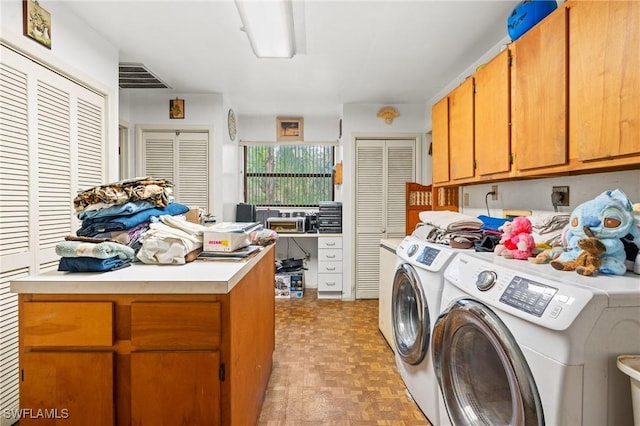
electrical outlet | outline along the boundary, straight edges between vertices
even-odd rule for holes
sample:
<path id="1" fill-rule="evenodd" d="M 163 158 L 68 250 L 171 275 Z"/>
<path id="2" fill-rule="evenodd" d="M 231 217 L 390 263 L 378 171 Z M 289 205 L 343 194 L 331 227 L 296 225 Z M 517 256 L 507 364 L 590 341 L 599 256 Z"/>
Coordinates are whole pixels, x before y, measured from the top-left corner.
<path id="1" fill-rule="evenodd" d="M 470 204 L 469 193 L 464 193 L 463 196 L 463 207 L 469 207 Z"/>
<path id="2" fill-rule="evenodd" d="M 569 186 L 552 186 L 552 192 L 551 196 L 552 200 L 552 205 L 557 206 L 570 206 L 569 190 Z"/>
<path id="3" fill-rule="evenodd" d="M 492 196 L 492 200 L 498 200 L 498 186 L 496 185 L 492 185 L 491 188 Z"/>

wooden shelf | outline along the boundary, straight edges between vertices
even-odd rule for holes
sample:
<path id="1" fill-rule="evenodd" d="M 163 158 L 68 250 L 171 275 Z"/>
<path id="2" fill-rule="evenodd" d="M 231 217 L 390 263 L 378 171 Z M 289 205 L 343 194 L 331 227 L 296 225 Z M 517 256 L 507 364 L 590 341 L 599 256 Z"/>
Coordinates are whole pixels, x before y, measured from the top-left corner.
<path id="1" fill-rule="evenodd" d="M 413 182 L 406 182 L 405 186 L 406 202 L 406 219 L 405 223 L 406 229 L 406 235 L 410 235 L 420 221 L 419 216 L 420 212 L 434 210 L 443 210 L 458 211 L 458 187 L 447 187 L 433 188 L 432 185 L 424 185 Z"/>

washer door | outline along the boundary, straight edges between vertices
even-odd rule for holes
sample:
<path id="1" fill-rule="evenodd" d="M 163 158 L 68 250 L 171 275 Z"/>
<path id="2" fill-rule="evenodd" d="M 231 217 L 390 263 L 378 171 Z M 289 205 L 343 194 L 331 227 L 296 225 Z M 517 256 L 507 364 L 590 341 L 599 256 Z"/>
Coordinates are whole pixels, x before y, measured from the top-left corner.
<path id="1" fill-rule="evenodd" d="M 413 365 L 419 364 L 424 358 L 427 352 L 430 338 L 430 321 L 429 310 L 425 292 L 414 267 L 406 263 L 398 267 L 395 272 L 392 294 L 392 324 L 394 340 L 398 354 L 404 362 Z"/>
<path id="2" fill-rule="evenodd" d="M 433 357 L 434 367 L 450 420 L 455 425 L 545 425 L 544 417 L 538 390 L 526 360 L 513 336 L 504 324 L 492 310 L 476 300 L 463 299 L 455 302 L 438 317 L 433 332 Z"/>

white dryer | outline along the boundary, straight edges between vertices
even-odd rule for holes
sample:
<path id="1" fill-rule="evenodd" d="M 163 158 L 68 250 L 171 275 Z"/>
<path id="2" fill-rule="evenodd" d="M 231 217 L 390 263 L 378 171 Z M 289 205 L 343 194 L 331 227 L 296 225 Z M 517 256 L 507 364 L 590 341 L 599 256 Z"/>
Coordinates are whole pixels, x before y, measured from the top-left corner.
<path id="1" fill-rule="evenodd" d="M 396 252 L 398 245 L 402 242 L 402 238 L 393 238 L 389 239 L 382 239 L 380 242 L 380 259 L 379 282 L 379 329 L 389 346 L 395 354 L 395 344 L 393 338 L 392 321 L 391 304 L 393 284 L 396 269 L 401 259 L 397 256 Z"/>
<path id="2" fill-rule="evenodd" d="M 449 247 L 431 243 L 414 236 L 406 236 L 397 249 L 398 261 L 393 283 L 391 306 L 393 337 L 396 349 L 396 365 L 410 394 L 418 406 L 430 421 L 436 425 L 439 417 L 438 408 L 438 386 L 432 364 L 430 339 L 434 321 L 440 311 L 440 302 L 444 280 L 443 275 L 445 268 L 458 251 Z"/>
<path id="3" fill-rule="evenodd" d="M 572 272 L 557 271 L 549 266 L 476 253 L 457 255 L 445 271 L 445 283 L 442 295 L 442 311 L 435 324 L 432 345 L 434 366 L 441 390 L 440 424 L 471 425 L 633 425 L 632 404 L 628 379 L 616 366 L 617 355 L 640 353 L 640 279 L 637 275 L 584 277 Z"/>

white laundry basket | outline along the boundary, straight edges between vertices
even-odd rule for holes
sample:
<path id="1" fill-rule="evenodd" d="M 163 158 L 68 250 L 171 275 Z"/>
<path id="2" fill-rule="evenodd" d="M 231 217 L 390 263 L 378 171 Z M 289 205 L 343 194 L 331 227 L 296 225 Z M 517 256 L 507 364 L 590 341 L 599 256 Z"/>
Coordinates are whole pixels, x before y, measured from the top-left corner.
<path id="1" fill-rule="evenodd" d="M 631 387 L 631 393 L 634 417 L 634 425 L 640 426 L 640 355 L 620 355 L 617 359 L 617 366 L 619 369 L 630 377 Z"/>

